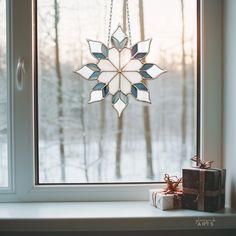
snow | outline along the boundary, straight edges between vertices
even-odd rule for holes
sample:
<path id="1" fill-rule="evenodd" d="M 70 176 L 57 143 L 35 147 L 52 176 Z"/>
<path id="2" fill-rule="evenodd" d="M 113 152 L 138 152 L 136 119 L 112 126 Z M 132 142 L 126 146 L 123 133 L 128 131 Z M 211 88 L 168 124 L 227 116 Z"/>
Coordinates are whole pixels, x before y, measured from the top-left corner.
<path id="1" fill-rule="evenodd" d="M 74 69 L 94 60 L 90 54 L 86 40 L 88 38 L 106 43 L 108 11 L 109 1 L 82 0 L 58 1 L 60 5 L 60 16 L 58 28 L 59 36 L 60 68 L 62 76 L 62 90 L 63 104 L 58 104 L 58 80 L 55 70 L 55 52 L 53 7 L 54 1 L 50 0 L 39 0 L 38 5 L 38 37 L 39 65 L 38 69 L 39 119 L 39 177 L 41 183 L 103 183 L 163 181 L 164 173 L 181 176 L 181 168 L 190 166 L 190 159 L 196 152 L 196 77 L 194 60 L 196 56 L 195 41 L 190 39 L 195 37 L 190 19 L 186 25 L 187 44 L 186 53 L 189 59 L 186 65 L 186 86 L 187 90 L 186 99 L 186 142 L 183 144 L 183 134 L 181 126 L 182 108 L 183 97 L 182 92 L 181 35 L 180 13 L 172 14 L 180 8 L 168 9 L 170 0 L 166 1 L 158 9 L 166 14 L 144 14 L 147 25 L 145 32 L 146 38 L 152 37 L 152 47 L 146 60 L 155 63 L 168 72 L 156 80 L 148 81 L 147 85 L 150 90 L 152 104 L 148 105 L 136 101 L 129 95 L 129 105 L 123 114 L 123 128 L 119 130 L 117 114 L 111 104 L 111 96 L 107 97 L 104 103 L 88 104 L 91 91 L 95 83 L 83 79 L 73 73 Z M 7 134 L 0 131 L 0 186 L 5 186 L 7 182 Z M 133 1 L 130 13 L 133 43 L 140 41 L 139 16 L 138 4 Z M 0 126 L 6 128 L 6 92 L 6 80 L 2 80 L 4 76 L 0 72 Z M 154 174 L 150 177 L 150 159 L 147 165 L 147 161 L 151 154 L 146 152 L 148 141 L 147 136 L 151 137 L 152 156 L 151 161 Z M 145 132 L 144 119 L 146 108 L 143 106 L 148 106 L 150 125 L 150 133 Z M 114 12 L 113 30 L 117 27 L 118 22 L 122 22 L 122 11 L 118 10 Z M 60 139 L 65 153 L 65 163 L 63 167 L 60 152 Z M 187 14 L 194 18 L 195 7 L 190 7 Z M 149 5 L 144 7 L 145 11 L 150 10 L 150 5 L 159 1 L 147 1 Z M 116 1 L 117 9 L 122 9 L 122 1 Z M 57 112 L 62 107 L 63 115 L 59 117 Z M 120 151 L 120 162 L 115 159 Z M 119 134 L 121 141 L 120 150 L 118 145 Z M 59 134 L 59 127 L 62 127 L 63 134 Z M 65 169 L 65 179 L 62 178 L 62 173 Z M 0 63 L 3 63 L 0 54 Z M 161 25 L 164 18 L 165 24 Z"/>

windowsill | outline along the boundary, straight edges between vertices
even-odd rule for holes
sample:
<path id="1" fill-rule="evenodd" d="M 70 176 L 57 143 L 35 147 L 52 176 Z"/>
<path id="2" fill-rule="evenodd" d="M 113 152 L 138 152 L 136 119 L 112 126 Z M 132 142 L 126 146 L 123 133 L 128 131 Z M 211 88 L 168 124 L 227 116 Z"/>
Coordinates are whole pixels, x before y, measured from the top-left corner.
<path id="1" fill-rule="evenodd" d="M 211 213 L 187 210 L 180 209 L 178 210 L 162 211 L 153 207 L 146 201 L 137 201 L 133 202 L 85 202 L 75 203 L 71 202 L 49 203 L 0 203 L 0 231 L 48 231 L 55 230 L 60 231 L 111 230 L 137 230 L 192 229 L 200 228 L 203 229 L 223 229 L 236 228 L 236 211 L 231 209 L 226 209 L 215 213 Z M 196 223 L 198 219 L 203 220 L 203 225 L 199 227 Z M 214 226 L 212 226 L 210 222 L 213 222 Z"/>

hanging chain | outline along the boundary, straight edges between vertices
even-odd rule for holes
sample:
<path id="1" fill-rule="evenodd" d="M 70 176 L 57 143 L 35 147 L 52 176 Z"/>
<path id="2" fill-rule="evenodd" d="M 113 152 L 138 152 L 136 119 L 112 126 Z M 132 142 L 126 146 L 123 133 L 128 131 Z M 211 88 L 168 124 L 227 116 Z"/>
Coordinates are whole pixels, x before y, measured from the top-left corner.
<path id="1" fill-rule="evenodd" d="M 110 7 L 110 13 L 109 20 L 108 31 L 108 35 L 107 44 L 108 48 L 109 48 L 111 33 L 111 25 L 112 21 L 113 9 L 113 0 L 111 0 Z"/>
<path id="2" fill-rule="evenodd" d="M 126 7 L 127 15 L 128 29 L 129 38 L 130 48 L 132 46 L 131 31 L 130 19 L 129 6 L 128 0 L 126 0 Z"/>
<path id="3" fill-rule="evenodd" d="M 115 0 L 111 0 L 110 7 L 109 23 L 108 24 L 108 33 L 107 44 L 108 48 L 109 48 L 111 36 L 111 26 L 112 22 L 113 10 L 113 1 Z M 129 6 L 128 0 L 124 0 L 126 1 L 126 12 L 127 16 L 128 28 L 128 32 L 130 47 L 132 46 L 131 31 L 130 19 Z M 124 13 L 125 15 L 125 12 Z"/>

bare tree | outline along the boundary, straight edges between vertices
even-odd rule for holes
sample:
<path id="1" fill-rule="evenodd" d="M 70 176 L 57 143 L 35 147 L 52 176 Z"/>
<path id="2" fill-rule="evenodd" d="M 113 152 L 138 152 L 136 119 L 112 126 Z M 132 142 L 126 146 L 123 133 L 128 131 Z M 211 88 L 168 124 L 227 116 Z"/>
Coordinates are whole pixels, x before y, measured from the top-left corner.
<path id="1" fill-rule="evenodd" d="M 59 142 L 60 159 L 61 177 L 61 182 L 65 182 L 66 178 L 65 167 L 65 158 L 64 137 L 64 133 L 63 120 L 64 116 L 63 105 L 63 90 L 62 92 L 63 85 L 61 69 L 60 61 L 59 38 L 58 27 L 60 18 L 59 11 L 59 4 L 57 0 L 54 0 L 54 24 L 55 36 L 54 40 L 55 44 L 55 67 L 57 79 L 57 104 L 58 110 L 57 114 L 58 118 L 58 122 Z"/>
<path id="2" fill-rule="evenodd" d="M 122 145 L 123 127 L 123 114 L 120 118 L 119 116 L 117 128 L 116 141 L 117 145 L 116 146 L 116 177 L 119 178 L 121 177 L 121 167 L 120 169 L 121 161 Z M 126 31 L 126 1 L 128 0 L 123 0 L 123 29 L 125 33 Z"/>
<path id="3" fill-rule="evenodd" d="M 99 140 L 98 155 L 98 180 L 101 181 L 102 179 L 102 167 L 104 155 L 104 135 L 105 131 L 106 115 L 105 116 L 106 110 L 106 102 L 104 101 L 100 103 L 100 131 L 99 136 L 100 136 Z M 108 8 L 105 8 L 105 12 L 106 10 Z M 100 32 L 101 28 L 99 31 Z"/>
<path id="4" fill-rule="evenodd" d="M 89 180 L 88 170 L 87 155 L 87 145 L 85 123 L 85 119 L 84 108 L 85 104 L 84 93 L 84 81 L 81 80 L 80 83 L 80 91 L 79 89 L 80 97 L 80 119 L 81 123 L 82 133 L 83 150 L 83 156 L 84 166 L 85 178 L 88 184 Z M 81 52 L 81 60 L 82 58 L 82 50 Z"/>
<path id="5" fill-rule="evenodd" d="M 186 79 L 187 81 L 186 70 L 186 61 L 185 42 L 185 26 L 184 7 L 184 0 L 181 0 L 181 8 L 182 28 L 182 35 L 181 39 L 182 49 L 182 104 L 181 123 L 181 139 L 182 143 L 181 154 L 181 166 L 183 162 L 185 157 L 186 157 L 186 133 L 187 113 L 187 86 Z"/>
<path id="6" fill-rule="evenodd" d="M 101 178 L 102 168 L 102 163 L 104 156 L 104 146 L 103 148 L 104 142 L 104 134 L 106 118 L 105 115 L 105 101 L 104 101 L 100 103 L 100 110 L 101 114 L 100 119 L 100 134 L 99 145 L 98 156 L 99 160 L 98 165 L 98 180 L 100 180 L 101 182 L 102 176 Z"/>
<path id="7" fill-rule="evenodd" d="M 147 167 L 146 174 L 147 178 L 153 179 L 154 177 L 153 166 L 153 162 L 152 157 L 153 159 L 152 148 L 152 138 L 151 131 L 150 116 L 149 107 L 146 105 L 144 105 L 143 110 L 144 131 L 145 133 L 146 151 L 146 163 Z M 144 13 L 143 0 L 139 0 L 139 6 L 140 22 L 140 26 L 141 40 L 144 40 L 145 38 L 144 23 Z M 142 82 L 145 83 L 145 81 Z"/>
<path id="8" fill-rule="evenodd" d="M 88 171 L 89 167 L 87 157 L 88 159 L 87 150 L 87 140 L 86 133 L 85 114 L 85 102 L 86 104 L 85 95 L 84 81 L 85 80 L 81 79 L 79 81 L 79 90 L 80 100 L 79 113 L 81 129 L 82 137 L 83 155 L 84 173 L 85 179 L 88 184 L 89 180 L 89 175 Z M 81 46 L 80 51 L 80 66 L 82 65 L 83 59 L 83 50 Z M 78 20 L 78 32 L 81 32 L 81 29 L 80 20 Z M 79 45 L 82 45 L 82 43 L 80 35 L 79 36 Z M 79 2 L 78 3 L 78 9 L 80 9 Z M 79 14 L 78 15 L 79 17 Z"/>
<path id="9" fill-rule="evenodd" d="M 166 151 L 167 142 L 166 141 L 166 108 L 165 104 L 166 96 L 166 92 L 164 86 L 164 80 L 161 79 L 159 82 L 161 98 L 161 111 L 163 111 L 159 114 L 160 116 L 160 124 L 158 125 L 159 129 L 158 132 L 159 136 L 162 136 L 163 148 L 164 151 Z M 166 49 L 162 48 L 160 48 L 160 57 L 161 63 L 165 69 L 166 65 L 166 61 L 165 56 L 167 52 L 166 53 Z"/>
<path id="10" fill-rule="evenodd" d="M 194 109 L 195 111 L 195 86 L 194 88 L 195 80 L 195 66 L 194 49 L 194 41 L 192 36 L 191 43 L 191 52 L 192 72 L 192 80 L 191 99 L 191 117 L 192 117 L 191 121 L 191 125 L 192 139 L 191 137 L 192 143 L 193 148 L 195 144 L 195 121 L 196 119 Z"/>

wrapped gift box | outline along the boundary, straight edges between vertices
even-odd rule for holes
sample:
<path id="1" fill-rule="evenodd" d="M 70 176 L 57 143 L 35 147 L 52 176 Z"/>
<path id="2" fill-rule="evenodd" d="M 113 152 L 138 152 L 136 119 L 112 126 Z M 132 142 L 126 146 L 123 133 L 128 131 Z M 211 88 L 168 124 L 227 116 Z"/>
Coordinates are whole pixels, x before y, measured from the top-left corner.
<path id="1" fill-rule="evenodd" d="M 183 169 L 183 208 L 196 210 L 213 212 L 218 210 L 224 208 L 225 202 L 225 187 L 226 169 L 211 169 L 191 168 L 189 169 Z"/>
<path id="2" fill-rule="evenodd" d="M 182 204 L 182 194 L 181 192 L 172 194 L 166 194 L 166 192 L 159 189 L 150 189 L 149 192 L 149 198 L 151 205 L 162 210 L 166 210 L 175 209 L 181 208 Z"/>

